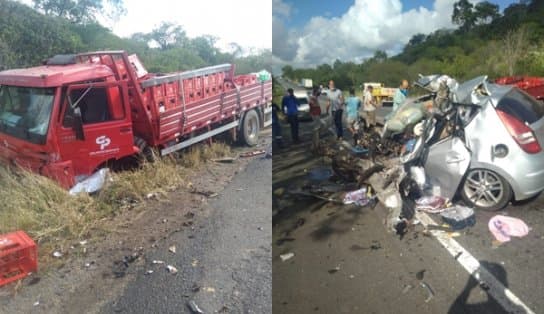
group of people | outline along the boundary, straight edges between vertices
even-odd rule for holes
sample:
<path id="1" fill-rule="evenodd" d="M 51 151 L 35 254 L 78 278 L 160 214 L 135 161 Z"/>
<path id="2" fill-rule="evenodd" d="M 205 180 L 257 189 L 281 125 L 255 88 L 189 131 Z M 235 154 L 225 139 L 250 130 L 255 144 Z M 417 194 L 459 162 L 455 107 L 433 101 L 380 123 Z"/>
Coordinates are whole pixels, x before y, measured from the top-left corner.
<path id="1" fill-rule="evenodd" d="M 343 116 L 345 110 L 346 116 L 347 128 L 353 137 L 357 132 L 357 125 L 361 116 L 366 122 L 366 128 L 373 128 L 376 123 L 376 110 L 378 105 L 376 99 L 373 95 L 373 88 L 370 84 L 365 88 L 362 100 L 357 97 L 353 88 L 349 89 L 349 96 L 345 100 L 341 90 L 336 87 L 334 81 L 330 80 L 326 96 L 327 98 L 326 115 L 331 115 L 334 122 L 337 138 L 342 141 L 344 134 Z M 289 88 L 282 100 L 281 110 L 286 114 L 291 130 L 291 137 L 294 143 L 300 143 L 299 132 L 298 113 L 299 101 L 294 95 L 293 89 Z M 314 136 L 313 140 L 314 146 L 318 145 L 320 131 L 325 124 L 321 118 L 322 114 L 318 99 L 322 91 L 322 87 L 314 87 L 309 98 L 310 114 L 314 123 L 313 131 Z M 409 84 L 407 80 L 403 80 L 400 85 L 393 98 L 393 111 L 385 118 L 388 119 L 396 112 L 400 105 L 406 100 Z M 280 146 L 282 146 L 281 128 L 279 122 L 277 113 L 279 109 L 277 105 L 273 104 L 272 120 L 274 141 Z"/>

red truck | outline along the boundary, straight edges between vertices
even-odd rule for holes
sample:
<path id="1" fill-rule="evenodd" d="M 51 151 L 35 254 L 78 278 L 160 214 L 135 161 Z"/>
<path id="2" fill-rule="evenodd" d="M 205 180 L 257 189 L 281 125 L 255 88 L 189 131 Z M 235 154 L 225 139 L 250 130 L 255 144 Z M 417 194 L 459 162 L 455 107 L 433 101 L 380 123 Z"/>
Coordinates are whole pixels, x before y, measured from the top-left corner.
<path id="1" fill-rule="evenodd" d="M 261 81 L 253 74 L 235 76 L 235 65 L 226 64 L 164 75 L 148 73 L 135 54 L 130 56 L 125 51 L 104 51 L 51 57 L 40 66 L 23 69 L 13 69 L 0 72 L 0 159 L 4 162 L 21 166 L 56 180 L 62 186 L 67 188 L 112 162 L 131 156 L 151 157 L 153 149 L 157 149 L 163 156 L 232 129 L 232 134 L 247 145 L 256 145 L 259 129 L 270 124 L 272 89 L 272 80 Z"/>
<path id="2" fill-rule="evenodd" d="M 509 77 L 502 77 L 495 80 L 496 84 L 509 85 L 515 85 L 519 88 L 523 90 L 535 98 L 543 102 L 544 102 L 544 78 L 540 77 L 515 76 L 514 76 Z"/>

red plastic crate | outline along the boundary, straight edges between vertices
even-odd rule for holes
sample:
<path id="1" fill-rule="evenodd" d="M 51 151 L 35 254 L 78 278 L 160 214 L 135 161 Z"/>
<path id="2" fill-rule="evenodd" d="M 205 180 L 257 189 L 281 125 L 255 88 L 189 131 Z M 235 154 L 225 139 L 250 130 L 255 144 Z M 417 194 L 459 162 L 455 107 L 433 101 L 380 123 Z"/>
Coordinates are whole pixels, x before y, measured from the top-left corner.
<path id="1" fill-rule="evenodd" d="M 25 277 L 31 272 L 37 272 L 37 252 L 35 242 L 23 231 L 17 231 L 9 234 L 0 235 L 0 286 L 4 285 Z"/>

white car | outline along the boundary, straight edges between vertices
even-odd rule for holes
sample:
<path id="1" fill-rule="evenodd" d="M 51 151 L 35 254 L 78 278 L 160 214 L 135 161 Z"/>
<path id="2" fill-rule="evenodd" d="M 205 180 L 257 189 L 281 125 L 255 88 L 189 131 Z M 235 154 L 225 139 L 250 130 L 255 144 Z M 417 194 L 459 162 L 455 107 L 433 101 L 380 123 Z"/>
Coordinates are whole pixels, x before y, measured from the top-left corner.
<path id="1" fill-rule="evenodd" d="M 294 90 L 294 95 L 297 99 L 299 103 L 298 110 L 298 117 L 301 119 L 311 119 L 310 112 L 309 99 L 309 95 L 307 91 L 305 90 Z"/>

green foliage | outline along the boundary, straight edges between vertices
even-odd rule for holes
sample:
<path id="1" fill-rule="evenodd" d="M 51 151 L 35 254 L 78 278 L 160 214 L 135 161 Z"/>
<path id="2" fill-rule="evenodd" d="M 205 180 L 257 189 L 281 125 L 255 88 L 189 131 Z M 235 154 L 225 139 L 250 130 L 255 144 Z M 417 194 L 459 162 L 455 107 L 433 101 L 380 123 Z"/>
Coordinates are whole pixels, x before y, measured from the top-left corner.
<path id="1" fill-rule="evenodd" d="M 243 56 L 241 49 L 235 42 L 230 45 L 239 47 L 232 54 L 221 52 L 216 45 L 217 38 L 207 35 L 192 38 L 188 38 L 182 26 L 171 23 L 163 23 L 148 33 L 138 33 L 129 38 L 120 38 L 104 27 L 94 21 L 95 11 L 106 3 L 110 5 L 122 5 L 122 0 L 34 0 L 35 5 L 48 16 L 18 2 L 9 0 L 0 0 L 0 69 L 34 66 L 39 64 L 43 60 L 56 54 L 64 54 L 102 50 L 125 50 L 129 53 L 136 53 L 150 72 L 170 72 L 191 69 L 221 63 L 236 63 L 238 73 L 256 72 L 265 69 L 270 70 L 271 51 L 266 50 L 255 55 Z M 87 5 L 85 21 L 65 14 L 61 6 L 75 3 Z"/>
<path id="2" fill-rule="evenodd" d="M 64 18 L 75 23 L 84 23 L 95 22 L 98 16 L 115 20 L 126 12 L 122 0 L 32 0 L 35 8 L 46 15 L 51 16 Z"/>

